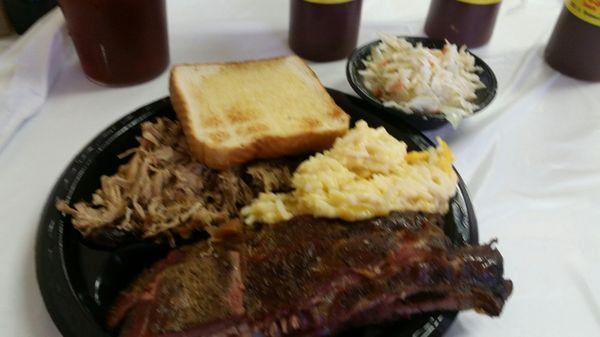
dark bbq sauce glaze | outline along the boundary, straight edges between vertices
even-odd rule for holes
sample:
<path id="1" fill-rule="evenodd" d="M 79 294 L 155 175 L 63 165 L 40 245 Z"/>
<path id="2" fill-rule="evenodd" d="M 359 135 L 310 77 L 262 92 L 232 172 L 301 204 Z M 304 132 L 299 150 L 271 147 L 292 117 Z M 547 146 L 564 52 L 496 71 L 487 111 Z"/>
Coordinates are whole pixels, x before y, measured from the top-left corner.
<path id="1" fill-rule="evenodd" d="M 77 51 L 83 69 L 87 76 L 94 81 L 110 85 L 126 85 L 140 83 L 151 79 L 157 76 L 165 70 L 169 62 L 169 57 L 165 0 L 59 0 L 60 5 L 66 19 L 68 29 Z"/>
<path id="2" fill-rule="evenodd" d="M 600 27 L 579 18 L 573 14 L 565 6 L 560 15 L 545 51 L 545 58 L 547 63 L 552 67 L 562 73 L 571 77 L 583 80 L 592 81 L 600 81 Z"/>
<path id="3" fill-rule="evenodd" d="M 362 0 L 353 0 L 345 2 L 329 4 L 310 2 L 303 0 L 291 0 L 290 11 L 289 43 L 292 50 L 301 57 L 309 60 L 322 62 L 342 59 L 348 56 L 356 47 L 361 13 Z"/>
<path id="4" fill-rule="evenodd" d="M 441 39 L 447 39 L 452 43 L 460 45 L 465 45 L 470 48 L 478 47 L 487 43 L 491 38 L 500 6 L 500 2 L 493 4 L 471 4 L 462 2 L 455 0 L 432 0 L 430 6 L 425 26 L 425 32 L 429 37 Z"/>

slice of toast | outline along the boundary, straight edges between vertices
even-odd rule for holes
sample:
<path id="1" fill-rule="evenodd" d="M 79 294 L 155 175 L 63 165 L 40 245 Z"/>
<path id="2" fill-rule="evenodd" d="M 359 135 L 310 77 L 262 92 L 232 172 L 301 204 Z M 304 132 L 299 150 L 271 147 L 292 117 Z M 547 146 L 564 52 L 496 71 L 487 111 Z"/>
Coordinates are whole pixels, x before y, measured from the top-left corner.
<path id="1" fill-rule="evenodd" d="M 349 117 L 331 98 L 311 69 L 297 56 L 277 58 L 236 63 L 175 65 L 171 71 L 170 82 L 170 92 L 172 104 L 182 125 L 189 146 L 194 156 L 209 167 L 223 169 L 238 165 L 258 158 L 272 158 L 323 150 L 330 147 L 336 138 L 346 132 L 349 126 Z"/>

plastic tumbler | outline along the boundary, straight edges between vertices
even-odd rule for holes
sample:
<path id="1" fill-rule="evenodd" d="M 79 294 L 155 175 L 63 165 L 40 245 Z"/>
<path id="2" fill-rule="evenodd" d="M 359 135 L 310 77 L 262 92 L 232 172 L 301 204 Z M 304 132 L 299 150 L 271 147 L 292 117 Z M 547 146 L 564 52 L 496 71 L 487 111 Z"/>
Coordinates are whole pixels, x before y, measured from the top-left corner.
<path id="1" fill-rule="evenodd" d="M 166 10 L 165 0 L 59 0 L 59 4 L 65 17 L 69 33 L 74 43 L 83 70 L 89 79 L 101 84 L 118 86 L 136 84 L 155 78 L 165 70 L 169 63 L 169 55 Z"/>

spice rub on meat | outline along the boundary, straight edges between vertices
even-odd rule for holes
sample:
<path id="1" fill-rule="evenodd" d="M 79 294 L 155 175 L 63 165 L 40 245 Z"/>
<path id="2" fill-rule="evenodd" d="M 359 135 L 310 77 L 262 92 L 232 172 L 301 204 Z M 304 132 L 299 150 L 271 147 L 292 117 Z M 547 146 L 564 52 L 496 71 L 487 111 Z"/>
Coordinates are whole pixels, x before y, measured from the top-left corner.
<path id="1" fill-rule="evenodd" d="M 351 327 L 392 321 L 409 315 L 434 311 L 474 309 L 490 316 L 498 316 L 512 291 L 512 282 L 504 278 L 503 258 L 493 243 L 458 247 L 452 244 L 440 227 L 443 222 L 441 215 L 393 212 L 388 216 L 349 223 L 342 220 L 298 216 L 288 221 L 258 228 L 244 227 L 239 243 L 206 241 L 176 249 L 143 273 L 130 287 L 119 295 L 107 315 L 107 327 L 120 331 L 119 337 L 192 337 L 257 336 L 273 337 L 298 336 L 326 336 Z"/>
<path id="2" fill-rule="evenodd" d="M 120 157 L 132 156 L 128 162 L 120 166 L 114 175 L 101 177 L 101 186 L 92 196 L 90 201 L 80 201 L 71 206 L 64 200 L 57 201 L 56 207 L 60 211 L 71 216 L 73 225 L 88 240 L 104 246 L 115 246 L 123 242 L 142 239 L 167 239 L 173 246 L 176 238 L 187 238 L 197 231 L 213 226 L 219 226 L 239 217 L 239 211 L 261 192 L 288 191 L 291 186 L 291 175 L 299 161 L 290 159 L 260 161 L 222 171 L 211 169 L 191 157 L 179 123 L 167 118 L 159 118 L 155 121 L 142 123 L 140 145 L 124 153 Z"/>

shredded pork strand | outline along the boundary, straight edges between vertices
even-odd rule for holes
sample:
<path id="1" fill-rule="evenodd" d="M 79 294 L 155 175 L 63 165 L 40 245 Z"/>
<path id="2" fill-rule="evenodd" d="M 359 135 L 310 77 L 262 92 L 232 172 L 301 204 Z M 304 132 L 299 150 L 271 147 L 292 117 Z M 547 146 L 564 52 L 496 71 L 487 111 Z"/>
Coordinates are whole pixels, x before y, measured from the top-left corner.
<path id="1" fill-rule="evenodd" d="M 80 201 L 71 206 L 63 200 L 59 200 L 56 205 L 58 210 L 71 216 L 74 227 L 86 237 L 92 237 L 102 230 L 117 230 L 122 232 L 133 233 L 141 238 L 148 238 L 166 235 L 172 243 L 173 234 L 186 238 L 195 230 L 222 224 L 233 218 L 238 218 L 240 209 L 251 201 L 259 192 L 284 189 L 291 187 L 291 169 L 285 165 L 273 165 L 267 162 L 259 162 L 242 167 L 221 171 L 213 170 L 198 162 L 190 156 L 182 131 L 178 122 L 165 118 L 159 118 L 154 122 L 146 122 L 141 125 L 142 132 L 139 146 L 123 153 L 120 157 L 132 156 L 126 164 L 120 166 L 116 174 L 101 177 L 101 186 L 91 197 L 91 202 Z"/>

